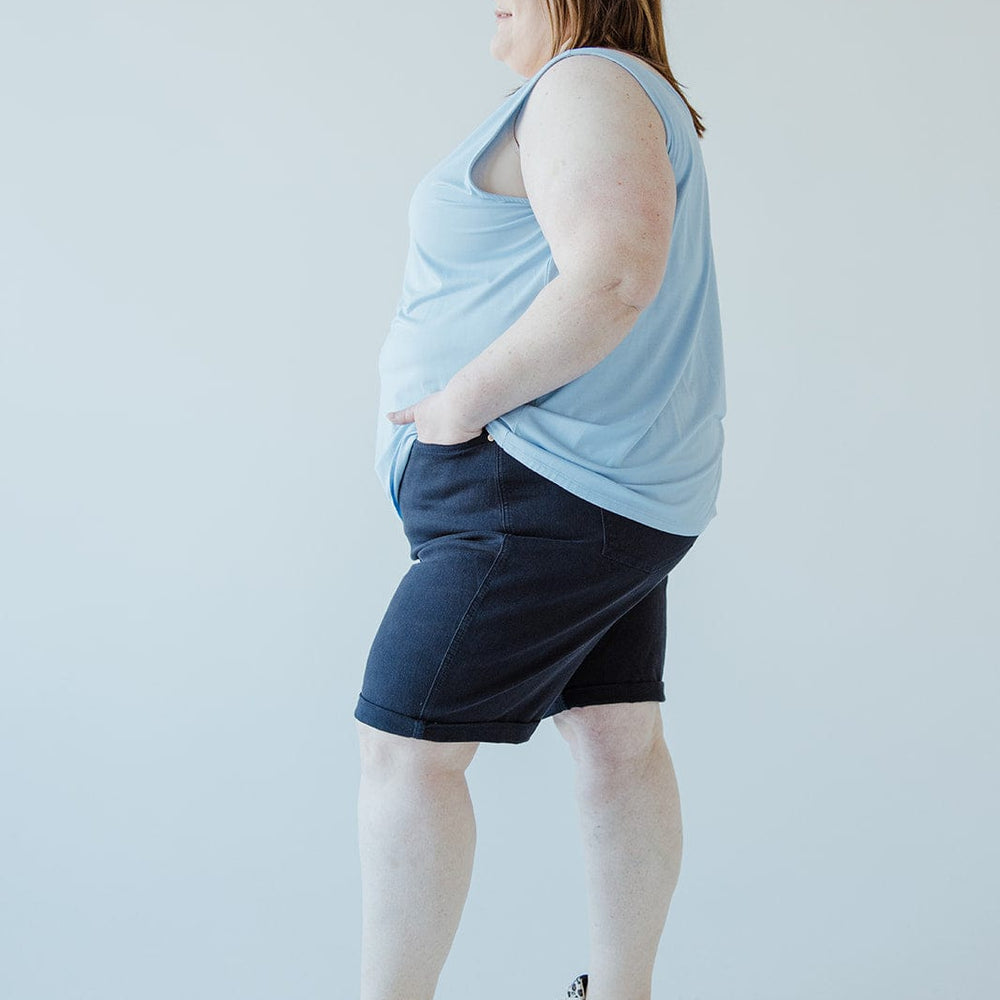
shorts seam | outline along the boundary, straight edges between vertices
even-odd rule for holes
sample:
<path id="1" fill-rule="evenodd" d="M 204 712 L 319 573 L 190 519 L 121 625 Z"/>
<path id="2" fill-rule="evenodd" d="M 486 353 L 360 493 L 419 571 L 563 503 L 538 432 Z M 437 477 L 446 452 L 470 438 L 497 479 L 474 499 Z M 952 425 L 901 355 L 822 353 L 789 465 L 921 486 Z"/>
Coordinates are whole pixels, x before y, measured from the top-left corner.
<path id="1" fill-rule="evenodd" d="M 503 485 L 503 473 L 502 460 L 504 453 L 500 447 L 495 448 L 494 472 L 494 476 L 497 488 L 497 492 L 500 511 L 500 523 L 501 531 L 505 536 L 510 533 L 507 507 L 504 496 Z"/>
<path id="2" fill-rule="evenodd" d="M 493 560 L 471 599 L 459 622 L 430 684 L 427 692 L 419 710 L 419 716 L 423 718 L 427 709 L 428 704 L 443 670 L 449 664 L 452 653 L 467 629 L 473 613 L 479 607 L 484 589 L 505 549 L 507 538 L 506 534 L 501 536 L 501 543 Z"/>

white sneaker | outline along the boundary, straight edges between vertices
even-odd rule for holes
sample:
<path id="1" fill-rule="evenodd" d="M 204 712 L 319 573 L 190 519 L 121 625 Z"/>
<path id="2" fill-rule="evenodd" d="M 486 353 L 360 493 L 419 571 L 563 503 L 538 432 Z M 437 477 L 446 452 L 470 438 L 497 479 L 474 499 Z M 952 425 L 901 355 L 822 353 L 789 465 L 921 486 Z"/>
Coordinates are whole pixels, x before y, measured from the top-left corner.
<path id="1" fill-rule="evenodd" d="M 567 1000 L 586 1000 L 586 989 L 588 978 L 587 974 L 580 974 L 573 982 L 570 986 L 567 995 Z"/>

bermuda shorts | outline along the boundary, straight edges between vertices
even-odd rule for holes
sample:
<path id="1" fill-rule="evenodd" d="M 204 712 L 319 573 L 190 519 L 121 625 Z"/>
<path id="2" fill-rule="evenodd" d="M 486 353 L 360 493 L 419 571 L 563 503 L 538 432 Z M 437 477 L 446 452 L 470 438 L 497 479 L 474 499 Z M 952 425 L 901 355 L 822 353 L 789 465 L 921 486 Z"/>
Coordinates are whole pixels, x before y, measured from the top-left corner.
<path id="1" fill-rule="evenodd" d="M 484 431 L 478 438 L 456 444 L 413 443 L 396 496 L 413 563 L 395 590 L 369 650 L 354 718 L 386 732 L 430 741 L 526 742 L 543 719 L 571 707 L 597 704 L 665 700 L 663 674 L 666 649 L 666 586 L 669 573 L 699 537 L 671 534 L 602 508 L 574 494 L 511 457 Z"/>

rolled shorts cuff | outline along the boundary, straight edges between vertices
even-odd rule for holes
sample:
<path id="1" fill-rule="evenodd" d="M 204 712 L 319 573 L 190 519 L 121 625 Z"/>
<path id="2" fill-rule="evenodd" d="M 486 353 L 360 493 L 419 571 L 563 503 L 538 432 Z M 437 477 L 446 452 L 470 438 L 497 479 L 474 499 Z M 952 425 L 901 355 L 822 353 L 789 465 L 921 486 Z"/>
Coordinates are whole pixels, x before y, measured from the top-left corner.
<path id="1" fill-rule="evenodd" d="M 476 742 L 515 743 L 527 742 L 540 722 L 476 722 L 444 723 L 414 718 L 373 703 L 359 694 L 353 718 L 375 728 L 398 735 L 442 742 L 472 741 Z"/>
<path id="2" fill-rule="evenodd" d="M 553 703 L 546 712 L 546 718 L 570 708 L 594 705 L 653 701 L 662 702 L 666 700 L 663 680 L 584 686 L 576 686 L 563 692 Z"/>

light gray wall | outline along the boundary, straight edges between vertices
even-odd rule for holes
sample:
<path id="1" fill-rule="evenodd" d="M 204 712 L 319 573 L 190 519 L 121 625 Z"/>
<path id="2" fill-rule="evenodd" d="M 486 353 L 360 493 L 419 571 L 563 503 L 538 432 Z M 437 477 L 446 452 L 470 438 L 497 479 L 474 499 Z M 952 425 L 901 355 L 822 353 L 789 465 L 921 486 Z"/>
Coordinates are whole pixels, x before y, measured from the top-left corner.
<path id="1" fill-rule="evenodd" d="M 493 3 L 354 4 L 4 1 L 0 21 L 0 657 L 0 996 L 14 1000 L 309 1000 L 357 996 L 359 882 L 354 817 L 358 775 L 353 709 L 367 648 L 409 556 L 399 523 L 372 470 L 379 350 L 399 294 L 411 187 L 521 80 L 489 55 Z M 682 788 L 687 851 L 654 982 L 663 1000 L 992 1000 L 999 990 L 997 853 L 997 308 L 988 295 L 998 270 L 998 8 L 994 2 L 669 2 L 666 18 L 673 67 L 710 129 L 705 141 L 727 354 L 727 455 L 718 517 L 671 580 L 666 727 Z M 550 720 L 523 746 L 483 745 L 469 773 L 480 831 L 473 887 L 438 997 L 557 998 L 586 963 L 586 924 L 570 759 Z"/>

